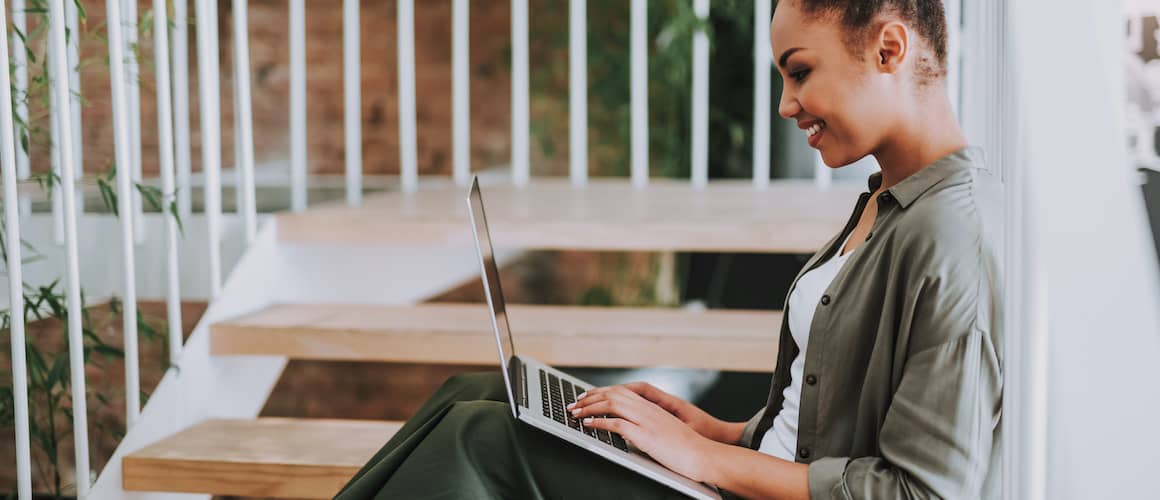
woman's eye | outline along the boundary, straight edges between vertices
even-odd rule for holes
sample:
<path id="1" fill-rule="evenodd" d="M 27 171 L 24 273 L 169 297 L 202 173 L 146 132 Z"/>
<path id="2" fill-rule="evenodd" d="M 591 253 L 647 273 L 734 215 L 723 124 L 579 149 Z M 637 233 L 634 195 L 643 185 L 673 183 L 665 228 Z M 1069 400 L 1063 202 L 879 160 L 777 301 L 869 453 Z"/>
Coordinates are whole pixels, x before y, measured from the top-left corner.
<path id="1" fill-rule="evenodd" d="M 809 69 L 804 69 L 800 70 L 796 70 L 788 75 L 797 83 L 801 83 L 809 73 Z"/>

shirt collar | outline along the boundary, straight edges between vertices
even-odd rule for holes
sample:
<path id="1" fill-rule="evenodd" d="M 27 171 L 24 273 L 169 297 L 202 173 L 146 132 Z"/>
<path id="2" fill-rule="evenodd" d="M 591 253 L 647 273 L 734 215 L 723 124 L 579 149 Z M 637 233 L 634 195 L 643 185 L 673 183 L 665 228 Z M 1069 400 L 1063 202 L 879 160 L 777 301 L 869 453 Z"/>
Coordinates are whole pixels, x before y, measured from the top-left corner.
<path id="1" fill-rule="evenodd" d="M 903 209 L 907 208 L 925 192 L 955 172 L 966 166 L 973 166 L 977 168 L 986 168 L 983 159 L 983 153 L 980 147 L 974 146 L 967 146 L 941 158 L 901 181 L 887 190 Z M 875 172 L 868 178 L 868 188 L 872 194 L 882 185 L 882 172 Z"/>

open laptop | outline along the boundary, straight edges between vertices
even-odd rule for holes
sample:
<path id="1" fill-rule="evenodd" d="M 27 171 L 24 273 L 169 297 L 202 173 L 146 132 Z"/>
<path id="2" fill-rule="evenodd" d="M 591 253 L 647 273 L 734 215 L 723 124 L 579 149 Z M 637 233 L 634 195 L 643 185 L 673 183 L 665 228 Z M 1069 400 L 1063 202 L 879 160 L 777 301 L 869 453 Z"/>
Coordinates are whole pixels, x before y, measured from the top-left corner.
<path id="1" fill-rule="evenodd" d="M 668 469 L 627 443 L 617 434 L 585 427 L 565 409 L 580 394 L 590 389 L 592 385 L 526 356 L 518 355 L 507 318 L 503 296 L 478 180 L 474 178 L 467 201 L 472 227 L 482 268 L 482 278 L 498 348 L 500 361 L 513 414 L 520 421 L 551 434 L 694 498 L 717 499 L 722 498 L 714 488 L 692 480 Z"/>

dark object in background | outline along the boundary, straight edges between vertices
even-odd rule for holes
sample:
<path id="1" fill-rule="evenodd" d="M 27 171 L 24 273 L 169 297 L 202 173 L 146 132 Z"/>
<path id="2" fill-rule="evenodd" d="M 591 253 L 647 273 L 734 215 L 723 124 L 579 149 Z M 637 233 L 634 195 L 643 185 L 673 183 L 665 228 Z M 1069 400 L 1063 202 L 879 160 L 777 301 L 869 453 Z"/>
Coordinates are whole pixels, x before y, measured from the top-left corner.
<path id="1" fill-rule="evenodd" d="M 1158 256 L 1160 256 L 1160 172 L 1148 169 L 1140 169 L 1141 174 L 1144 178 L 1144 182 L 1141 188 L 1144 196 L 1146 208 L 1150 222 L 1153 239 Z"/>
<path id="2" fill-rule="evenodd" d="M 702 300 L 709 308 L 736 309 L 781 310 L 793 279 L 805 264 L 810 255 L 735 253 L 694 253 L 686 255 L 688 264 L 683 301 Z M 742 421 L 748 419 L 765 404 L 771 381 L 771 373 L 777 360 L 770 360 L 769 372 L 723 372 L 711 388 L 693 402 L 715 417 L 730 421 Z M 770 336 L 778 338 L 778 325 L 771 325 Z"/>

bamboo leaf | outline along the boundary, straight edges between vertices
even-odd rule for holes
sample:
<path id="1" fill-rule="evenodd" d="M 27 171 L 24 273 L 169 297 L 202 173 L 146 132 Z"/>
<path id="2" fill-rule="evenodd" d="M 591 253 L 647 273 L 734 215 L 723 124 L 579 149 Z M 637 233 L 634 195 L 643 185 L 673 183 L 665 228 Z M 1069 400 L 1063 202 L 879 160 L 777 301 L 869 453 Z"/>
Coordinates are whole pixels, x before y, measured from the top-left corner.
<path id="1" fill-rule="evenodd" d="M 148 340 L 155 340 L 157 337 L 157 333 L 151 324 L 146 321 L 140 310 L 137 310 L 137 321 L 138 331 Z"/>
<path id="2" fill-rule="evenodd" d="M 93 347 L 97 352 L 109 357 L 124 358 L 124 353 L 121 349 L 105 344 L 98 344 Z"/>
<path id="3" fill-rule="evenodd" d="M 108 210 L 112 212 L 114 216 L 119 216 L 117 195 L 110 185 L 103 179 L 98 178 L 98 187 L 103 202 Z"/>
<path id="4" fill-rule="evenodd" d="M 136 187 L 144 200 L 148 202 L 149 206 L 158 211 L 164 211 L 161 201 L 162 193 L 158 188 L 138 183 Z"/>
<path id="5" fill-rule="evenodd" d="M 68 357 L 65 355 L 58 355 L 46 380 L 46 385 L 50 390 L 59 383 L 63 389 L 65 385 L 65 376 L 68 365 Z"/>
<path id="6" fill-rule="evenodd" d="M 169 207 L 169 212 L 176 222 L 180 235 L 184 238 L 184 228 L 183 223 L 178 210 L 178 206 L 176 200 L 170 202 Z"/>
<path id="7" fill-rule="evenodd" d="M 45 379 L 45 375 L 48 371 L 47 365 L 42 354 L 40 353 L 39 349 L 29 342 L 26 348 L 26 357 L 28 361 L 29 375 L 30 383 L 42 384 Z"/>

